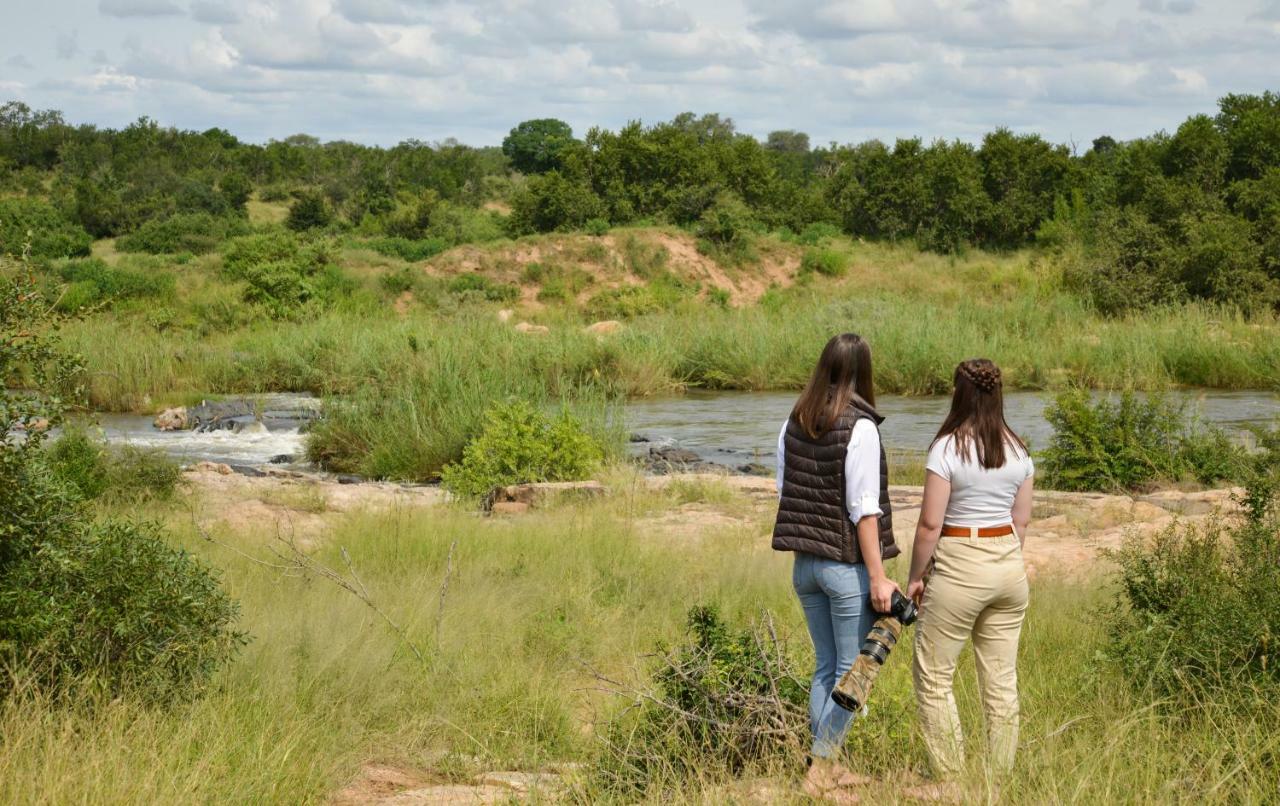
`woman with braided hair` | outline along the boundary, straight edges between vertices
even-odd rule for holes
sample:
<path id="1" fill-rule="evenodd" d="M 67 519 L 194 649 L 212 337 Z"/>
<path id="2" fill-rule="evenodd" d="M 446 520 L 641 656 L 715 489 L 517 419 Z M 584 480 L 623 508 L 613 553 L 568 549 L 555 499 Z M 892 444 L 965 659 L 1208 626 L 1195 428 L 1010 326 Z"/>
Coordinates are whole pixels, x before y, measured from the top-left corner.
<path id="1" fill-rule="evenodd" d="M 943 780 L 959 775 L 964 764 L 961 731 L 951 686 L 958 657 L 967 641 L 972 639 L 986 722 L 991 764 L 997 770 L 1011 767 L 1017 742 L 1019 713 L 1016 667 L 1017 646 L 1028 599 L 1028 586 L 1021 550 L 1031 512 L 1034 468 L 1026 446 L 1004 420 L 1001 370 L 987 358 L 962 361 L 955 370 L 951 409 L 929 450 L 923 501 L 912 554 L 908 593 L 922 608 L 915 635 L 914 682 L 926 747 L 936 775 Z M 950 797 L 944 789 L 935 787 L 935 794 Z"/>

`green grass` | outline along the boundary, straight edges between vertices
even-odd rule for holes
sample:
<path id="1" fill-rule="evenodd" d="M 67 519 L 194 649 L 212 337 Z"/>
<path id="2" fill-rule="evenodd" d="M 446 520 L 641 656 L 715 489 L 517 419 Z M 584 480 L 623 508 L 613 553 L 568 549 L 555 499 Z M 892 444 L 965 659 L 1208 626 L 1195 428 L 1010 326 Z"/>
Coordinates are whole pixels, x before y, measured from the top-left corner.
<path id="1" fill-rule="evenodd" d="M 790 590 L 790 558 L 768 550 L 764 525 L 703 530 L 696 541 L 657 537 L 640 518 L 668 511 L 692 494 L 645 493 L 617 480 L 608 499 L 512 519 L 487 519 L 449 509 L 335 516 L 337 527 L 323 539 L 318 558 L 341 569 L 343 545 L 372 596 L 426 653 L 420 666 L 359 600 L 323 580 L 296 578 L 248 561 L 239 551 L 266 558 L 272 531 L 214 532 L 228 548 L 197 541 L 182 508 L 147 510 L 174 523 L 180 541 L 223 570 L 227 587 L 243 603 L 244 625 L 255 638 L 206 699 L 171 711 L 149 710 L 121 701 L 72 708 L 19 698 L 0 705 L 0 802 L 322 802 L 371 760 L 461 779 L 490 768 L 536 769 L 551 762 L 595 762 L 601 749 L 592 731 L 623 704 L 597 691 L 586 665 L 620 679 L 644 682 L 645 652 L 680 635 L 686 610 L 695 603 L 716 603 L 733 623 L 772 609 L 792 652 L 807 666 L 809 650 L 800 609 Z M 1227 704 L 1181 703 L 1159 707 L 1097 665 L 1096 652 L 1108 639 L 1091 616 L 1111 596 L 1107 587 L 1089 579 L 1078 585 L 1043 580 L 1035 584 L 1019 662 L 1025 728 L 1017 771 L 1001 787 L 1002 803 L 1261 802 L 1274 797 L 1278 780 L 1275 700 L 1251 713 Z M 850 740 L 851 766 L 886 778 L 884 802 L 898 802 L 901 782 L 925 762 L 914 724 L 908 645 L 892 655 L 871 701 L 871 717 L 856 726 Z M 723 802 L 738 785 L 709 770 L 697 779 L 659 782 L 677 802 Z M 974 755 L 980 753 L 980 717 L 970 659 L 959 672 L 959 702 Z M 767 773 L 788 792 L 800 760 L 784 758 Z M 578 799 L 594 802 L 606 797 L 585 775 Z M 442 611 L 439 596 L 452 544 L 456 546 Z M 981 794 L 983 778 L 976 768 L 966 784 Z"/>

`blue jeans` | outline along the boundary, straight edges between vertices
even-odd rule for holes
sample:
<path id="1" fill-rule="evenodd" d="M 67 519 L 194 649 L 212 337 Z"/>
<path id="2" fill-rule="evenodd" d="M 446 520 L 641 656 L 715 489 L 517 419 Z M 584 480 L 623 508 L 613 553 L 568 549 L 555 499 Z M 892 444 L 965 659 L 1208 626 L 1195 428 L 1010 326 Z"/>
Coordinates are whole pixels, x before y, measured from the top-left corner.
<path id="1" fill-rule="evenodd" d="M 832 758 L 840 751 L 854 715 L 834 703 L 831 694 L 838 680 L 851 666 L 875 618 L 869 597 L 869 576 L 864 563 L 851 564 L 823 558 L 803 552 L 796 552 L 793 573 L 793 586 L 801 602 L 815 650 L 816 664 L 810 691 L 810 722 L 813 739 L 812 752 L 813 757 Z"/>

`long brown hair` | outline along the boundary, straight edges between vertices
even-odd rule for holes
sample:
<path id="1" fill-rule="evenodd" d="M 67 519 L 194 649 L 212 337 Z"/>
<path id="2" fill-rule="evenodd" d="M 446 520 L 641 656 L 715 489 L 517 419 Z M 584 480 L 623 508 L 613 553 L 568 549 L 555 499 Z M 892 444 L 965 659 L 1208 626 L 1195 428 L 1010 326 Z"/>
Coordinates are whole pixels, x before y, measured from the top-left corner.
<path id="1" fill-rule="evenodd" d="M 1001 468 L 1006 462 L 1006 443 L 1014 444 L 1025 453 L 1027 449 L 1023 442 L 1009 426 L 1004 417 L 1002 390 L 1002 376 L 998 367 L 988 359 L 979 358 L 963 361 L 957 365 L 954 375 L 954 391 L 950 410 L 933 442 L 954 435 L 956 451 L 962 462 L 968 462 L 970 439 L 975 446 L 979 464 L 988 469 Z"/>
<path id="2" fill-rule="evenodd" d="M 874 407 L 875 402 L 872 378 L 871 350 L 868 343 L 857 334 L 843 333 L 830 339 L 823 350 L 812 375 L 793 408 L 791 416 L 811 438 L 817 438 L 828 431 L 855 394 Z"/>

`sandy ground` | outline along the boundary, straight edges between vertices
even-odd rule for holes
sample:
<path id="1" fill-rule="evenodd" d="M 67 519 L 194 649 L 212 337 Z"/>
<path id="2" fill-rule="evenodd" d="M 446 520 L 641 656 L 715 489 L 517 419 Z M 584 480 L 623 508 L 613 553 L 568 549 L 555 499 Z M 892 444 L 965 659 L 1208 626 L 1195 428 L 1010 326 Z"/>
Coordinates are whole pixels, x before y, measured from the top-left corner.
<path id="1" fill-rule="evenodd" d="M 321 539 L 342 514 L 363 509 L 439 506 L 448 498 L 439 487 L 375 483 L 341 484 L 334 480 L 283 472 L 258 478 L 234 474 L 226 467 L 205 462 L 184 474 L 192 489 L 195 515 L 203 527 L 238 531 L 268 527 L 297 536 L 302 547 Z M 1191 492 L 1167 491 L 1137 496 L 1038 491 L 1023 553 L 1031 574 L 1079 575 L 1097 566 L 1100 551 L 1119 547 L 1126 535 L 1149 536 L 1168 527 L 1176 519 L 1193 522 L 1236 510 L 1232 497 L 1240 491 L 1227 489 Z M 764 536 L 768 531 L 776 500 L 772 478 L 709 474 L 679 474 L 647 477 L 642 482 L 654 491 L 680 484 L 691 501 L 660 510 L 644 519 L 643 530 L 660 538 L 696 540 L 716 531 L 735 529 Z M 896 539 L 904 548 L 911 544 L 919 514 L 921 488 L 897 486 L 891 488 Z"/>

